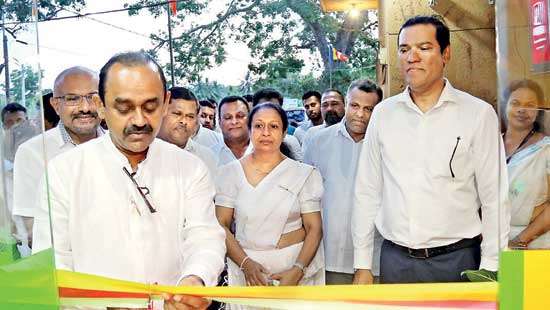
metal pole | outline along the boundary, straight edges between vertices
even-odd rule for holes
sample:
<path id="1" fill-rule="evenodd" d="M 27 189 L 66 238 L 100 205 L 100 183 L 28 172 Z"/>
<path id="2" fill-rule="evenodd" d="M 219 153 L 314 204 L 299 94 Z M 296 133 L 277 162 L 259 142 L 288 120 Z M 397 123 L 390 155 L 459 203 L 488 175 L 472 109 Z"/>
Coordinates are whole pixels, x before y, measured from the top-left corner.
<path id="1" fill-rule="evenodd" d="M 9 63 L 8 46 L 7 37 L 5 32 L 4 19 L 4 15 L 3 8 L 0 8 L 0 11 L 2 23 L 2 27 L 3 49 L 4 62 L 5 84 L 5 90 L 6 104 L 9 103 L 10 97 L 10 84 L 9 67 Z"/>
<path id="2" fill-rule="evenodd" d="M 170 2 L 168 2 L 167 5 L 168 26 L 168 31 L 169 47 L 170 63 L 171 83 L 171 87 L 175 86 L 174 69 L 173 53 L 172 38 L 171 19 L 171 15 Z"/>
<path id="3" fill-rule="evenodd" d="M 26 92 L 25 82 L 26 78 L 25 73 L 25 69 L 23 65 L 21 65 L 21 103 L 22 101 L 21 105 L 24 107 L 26 107 L 26 100 L 25 96 Z"/>

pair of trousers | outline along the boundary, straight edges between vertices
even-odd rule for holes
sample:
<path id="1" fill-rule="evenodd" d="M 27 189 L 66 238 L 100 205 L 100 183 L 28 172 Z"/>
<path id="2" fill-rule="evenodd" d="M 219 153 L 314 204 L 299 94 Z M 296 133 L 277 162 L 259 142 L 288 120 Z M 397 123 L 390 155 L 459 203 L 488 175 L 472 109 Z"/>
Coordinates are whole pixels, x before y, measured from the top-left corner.
<path id="1" fill-rule="evenodd" d="M 441 282 L 458 282 L 467 281 L 466 277 L 461 277 L 461 272 L 470 269 L 478 270 L 480 262 L 480 243 L 473 246 L 456 250 L 451 252 L 427 258 L 416 258 L 410 257 L 408 253 L 392 242 L 384 240 L 382 244 L 380 262 L 380 283 L 418 283 Z"/>

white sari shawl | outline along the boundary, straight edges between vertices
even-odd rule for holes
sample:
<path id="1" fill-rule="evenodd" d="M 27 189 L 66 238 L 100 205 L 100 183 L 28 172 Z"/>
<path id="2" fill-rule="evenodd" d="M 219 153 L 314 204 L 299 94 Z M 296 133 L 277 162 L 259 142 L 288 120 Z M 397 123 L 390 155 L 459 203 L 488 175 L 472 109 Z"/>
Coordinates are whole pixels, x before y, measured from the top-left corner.
<path id="1" fill-rule="evenodd" d="M 238 161 L 228 164 L 234 167 L 226 167 L 226 173 L 236 174 L 242 182 L 235 182 L 240 185 L 234 196 L 235 237 L 243 249 L 251 259 L 261 264 L 272 273 L 282 272 L 291 268 L 303 246 L 303 242 L 281 249 L 277 249 L 277 244 L 282 234 L 302 228 L 301 213 L 306 213 L 311 211 L 303 212 L 305 204 L 311 203 L 316 204 L 316 208 L 312 212 L 319 211 L 320 197 L 322 193 L 322 180 L 319 173 L 312 167 L 286 158 L 266 176 L 256 187 L 252 187 L 246 179 L 241 165 Z M 324 285 L 324 262 L 323 247 L 320 243 L 317 253 L 307 268 L 304 276 L 299 285 Z M 229 286 L 246 286 L 246 281 L 243 273 L 233 261 L 228 259 Z M 309 185 L 315 184 L 321 187 L 311 198 L 304 198 L 303 189 Z M 218 192 L 218 196 L 224 196 L 224 193 Z M 222 187 L 217 189 L 223 191 Z"/>
<path id="2" fill-rule="evenodd" d="M 550 173 L 550 137 L 547 136 L 538 142 L 524 149 L 513 155 L 508 165 L 509 185 L 509 196 L 512 208 L 511 217 L 511 222 L 510 239 L 512 239 L 528 226 L 534 209 L 538 205 L 542 204 L 549 199 L 547 177 Z M 547 232 L 531 242 L 528 248 L 550 248 L 550 232 Z"/>

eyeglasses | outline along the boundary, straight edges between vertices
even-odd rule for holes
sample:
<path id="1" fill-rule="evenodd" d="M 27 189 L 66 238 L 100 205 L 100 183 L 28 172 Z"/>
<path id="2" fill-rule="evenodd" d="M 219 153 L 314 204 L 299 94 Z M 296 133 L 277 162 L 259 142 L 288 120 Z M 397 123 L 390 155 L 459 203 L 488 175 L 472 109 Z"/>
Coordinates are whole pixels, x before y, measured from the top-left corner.
<path id="1" fill-rule="evenodd" d="M 134 178 L 135 173 L 131 173 L 125 168 L 127 167 L 123 167 L 123 170 L 128 177 L 129 177 L 136 187 L 142 198 L 149 209 L 150 213 L 156 213 L 157 211 L 148 200 L 146 195 L 150 195 L 150 190 L 146 187 L 141 187 Z"/>
<path id="2" fill-rule="evenodd" d="M 80 104 L 84 99 L 89 103 L 93 103 L 93 99 L 99 95 L 96 93 L 89 93 L 91 94 L 81 95 L 71 94 L 62 96 L 54 97 L 55 99 L 59 99 L 63 100 L 66 105 L 71 106 L 76 106 Z"/>

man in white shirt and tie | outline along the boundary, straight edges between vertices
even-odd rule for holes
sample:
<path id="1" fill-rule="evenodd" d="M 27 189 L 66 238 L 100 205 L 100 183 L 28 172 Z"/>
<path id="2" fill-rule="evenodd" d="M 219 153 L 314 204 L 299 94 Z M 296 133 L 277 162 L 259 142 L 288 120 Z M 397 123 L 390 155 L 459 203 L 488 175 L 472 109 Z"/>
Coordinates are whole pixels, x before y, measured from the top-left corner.
<path id="1" fill-rule="evenodd" d="M 200 158 L 206 164 L 210 171 L 214 177 L 217 166 L 217 159 L 214 154 L 209 148 L 194 141 L 190 138 L 200 125 L 199 120 L 199 116 L 200 106 L 196 97 L 191 90 L 184 87 L 172 87 L 170 90 L 171 97 L 166 116 L 163 119 L 161 128 L 158 137 L 163 140 L 186 150 Z"/>
<path id="2" fill-rule="evenodd" d="M 103 135 L 103 131 L 99 125 L 98 107 L 92 98 L 98 94 L 98 77 L 96 72 L 84 67 L 72 67 L 62 71 L 54 80 L 53 95 L 50 102 L 60 117 L 60 121 L 56 127 L 30 139 L 19 147 L 15 157 L 14 170 L 14 215 L 21 216 L 25 221 L 30 236 L 32 232 L 34 213 L 39 207 L 39 202 L 37 197 L 38 187 L 43 179 L 45 169 L 44 158 L 48 161 L 59 154 L 71 149 L 78 145 Z"/>
<path id="3" fill-rule="evenodd" d="M 214 214 L 213 198 L 215 193 L 214 185 L 205 164 L 194 156 L 174 145 L 155 138 L 168 107 L 170 96 L 162 70 L 152 58 L 143 52 L 128 52 L 114 56 L 101 68 L 97 101 L 109 128 L 109 134 L 59 155 L 48 164 L 49 198 L 56 268 L 151 284 L 178 285 L 215 285 L 223 268 L 225 252 L 225 233 L 218 223 Z M 40 211 L 35 218 L 34 238 L 35 242 L 34 252 L 50 247 L 50 227 L 48 219 L 48 193 L 44 189 Z M 205 299 L 189 296 L 173 296 L 164 302 L 175 308 L 180 302 L 204 310 L 209 303 Z"/>
<path id="4" fill-rule="evenodd" d="M 447 282 L 462 281 L 461 271 L 473 269 L 497 271 L 499 251 L 507 245 L 510 213 L 506 203 L 507 187 L 506 169 L 497 116 L 490 104 L 454 88 L 444 76 L 444 67 L 450 61 L 449 29 L 439 18 L 431 16 L 417 16 L 405 21 L 398 35 L 398 54 L 401 71 L 408 86 L 404 92 L 385 100 L 376 107 L 371 117 L 358 167 L 352 218 L 352 233 L 354 248 L 355 284 L 372 283 L 373 237 L 375 225 L 385 240 L 382 245 L 380 261 L 380 283 Z"/>
<path id="5" fill-rule="evenodd" d="M 352 284 L 354 272 L 353 263 L 353 247 L 351 235 L 351 211 L 353 203 L 353 191 L 357 169 L 357 162 L 363 145 L 363 141 L 372 111 L 377 103 L 381 101 L 383 97 L 382 90 L 375 84 L 368 80 L 358 80 L 351 83 L 347 91 L 345 118 L 337 124 L 320 130 L 312 140 L 303 161 L 318 168 L 322 176 L 325 190 L 322 198 L 323 222 L 323 234 L 325 253 L 326 284 Z"/>

